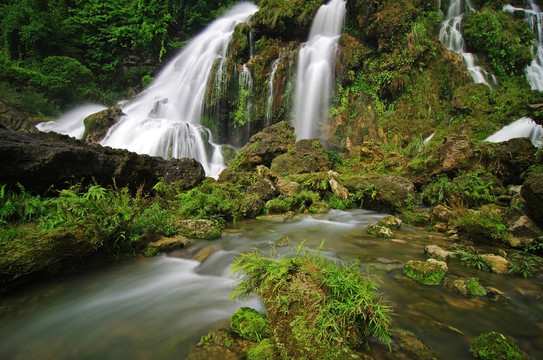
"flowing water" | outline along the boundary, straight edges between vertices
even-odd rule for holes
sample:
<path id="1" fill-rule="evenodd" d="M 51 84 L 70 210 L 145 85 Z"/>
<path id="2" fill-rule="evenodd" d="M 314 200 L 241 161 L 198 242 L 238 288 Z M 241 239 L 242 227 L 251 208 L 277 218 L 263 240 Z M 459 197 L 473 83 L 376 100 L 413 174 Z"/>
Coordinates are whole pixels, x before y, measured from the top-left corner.
<path id="1" fill-rule="evenodd" d="M 62 116 L 55 120 L 41 123 L 36 126 L 40 131 L 47 132 L 56 132 L 80 139 L 83 137 L 85 128 L 84 125 L 84 119 L 90 115 L 106 109 L 105 106 L 98 104 L 89 104 L 87 105 L 81 106 L 66 112 Z"/>
<path id="2" fill-rule="evenodd" d="M 334 79 L 333 64 L 337 48 L 337 41 L 342 32 L 346 10 L 346 0 L 331 0 L 328 4 L 322 5 L 318 11 L 312 25 L 307 43 L 301 48 L 299 56 L 296 85 L 295 114 L 295 127 L 298 140 L 318 137 L 318 125 L 326 120 Z"/>
<path id="3" fill-rule="evenodd" d="M 475 56 L 466 51 L 466 45 L 461 32 L 461 24 L 465 13 L 475 11 L 469 0 L 451 0 L 446 14 L 446 18 L 443 22 L 439 34 L 439 39 L 446 48 L 461 55 L 468 71 L 472 77 L 475 83 L 483 83 L 490 87 L 497 85 L 497 80 L 494 75 L 477 65 Z"/>
<path id="4" fill-rule="evenodd" d="M 266 104 L 266 125 L 269 126 L 271 125 L 273 112 L 274 100 L 274 84 L 275 74 L 278 68 L 281 59 L 281 55 L 273 62 L 268 83 L 268 96 Z"/>
<path id="5" fill-rule="evenodd" d="M 502 142 L 514 138 L 526 137 L 530 139 L 534 146 L 539 147 L 543 147 L 543 127 L 540 125 L 535 123 L 531 118 L 523 117 L 504 127 L 502 129 L 485 139 L 485 141 L 494 142 Z"/>
<path id="6" fill-rule="evenodd" d="M 392 325 L 413 331 L 427 343 L 440 359 L 453 360 L 470 358 L 468 351 L 470 340 L 484 331 L 499 331 L 514 338 L 519 346 L 529 353 L 533 359 L 543 358 L 543 302 L 543 277 L 527 280 L 521 278 L 490 274 L 466 268 L 454 262 L 449 263 L 449 276 L 460 275 L 478 277 L 483 284 L 501 289 L 512 300 L 508 303 L 495 303 L 486 298 L 468 299 L 439 287 L 420 285 L 402 276 L 403 262 L 412 259 L 424 260 L 424 248 L 426 244 L 451 245 L 448 239 L 437 233 L 429 233 L 407 226 L 395 231 L 396 239 L 386 240 L 370 237 L 365 232 L 366 227 L 377 222 L 384 214 L 362 210 L 334 211 L 324 215 L 305 216 L 286 222 L 279 217 L 265 217 L 260 220 L 241 221 L 225 230 L 221 239 L 214 241 L 197 241 L 193 248 L 151 258 L 134 258 L 97 270 L 36 285 L 0 300 L 0 358 L 4 360 L 27 359 L 183 359 L 194 344 L 212 328 L 227 325 L 230 315 L 242 305 L 263 309 L 259 299 L 253 298 L 244 302 L 228 300 L 237 277 L 229 272 L 230 264 L 238 253 L 258 248 L 269 254 L 269 244 L 289 238 L 292 247 L 275 247 L 280 254 L 293 254 L 303 241 L 308 248 L 317 249 L 325 239 L 321 252 L 329 259 L 358 260 L 363 271 L 379 276 L 382 295 L 395 312 Z M 196 249 L 212 245 L 220 249 L 201 264 L 187 259 Z M 375 359 L 386 359 L 386 352 L 373 344 Z"/>

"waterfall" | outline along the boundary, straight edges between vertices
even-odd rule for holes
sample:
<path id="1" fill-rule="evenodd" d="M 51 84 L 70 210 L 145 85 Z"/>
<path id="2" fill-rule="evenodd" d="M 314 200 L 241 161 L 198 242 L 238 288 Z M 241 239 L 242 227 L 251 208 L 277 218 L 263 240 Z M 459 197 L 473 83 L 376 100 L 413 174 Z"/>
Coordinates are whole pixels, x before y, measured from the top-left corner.
<path id="1" fill-rule="evenodd" d="M 542 147 L 543 127 L 537 124 L 531 119 L 527 117 L 523 117 L 504 127 L 502 129 L 485 139 L 485 141 L 492 142 L 501 142 L 506 141 L 513 138 L 525 137 L 529 137 L 534 146 L 538 147 Z"/>
<path id="2" fill-rule="evenodd" d="M 253 80 L 253 78 L 249 70 L 245 64 L 243 64 L 242 71 L 239 76 L 239 96 L 238 101 L 240 101 L 241 106 L 244 106 L 243 112 L 244 118 L 237 118 L 240 115 L 236 114 L 235 122 L 236 120 L 240 127 L 244 124 L 247 126 L 247 139 L 251 138 L 250 137 L 250 122 L 251 120 L 250 115 L 252 107 Z"/>
<path id="3" fill-rule="evenodd" d="M 465 42 L 461 33 L 461 24 L 463 17 L 466 12 L 471 12 L 475 11 L 469 0 L 451 0 L 445 19 L 439 32 L 439 39 L 446 48 L 462 56 L 467 69 L 475 83 L 482 83 L 490 87 L 497 84 L 497 78 L 493 75 L 476 64 L 476 60 L 474 55 L 467 52 Z"/>
<path id="4" fill-rule="evenodd" d="M 342 31 L 346 9 L 346 0 L 331 0 L 328 4 L 322 5 L 318 11 L 312 25 L 308 41 L 302 48 L 299 55 L 296 85 L 295 106 L 295 126 L 297 139 L 313 138 L 318 136 L 318 124 L 326 120 L 332 89 L 334 77 L 334 60 L 337 47 L 337 41 Z"/>
<path id="5" fill-rule="evenodd" d="M 528 0 L 528 5 L 526 9 L 514 7 L 510 5 L 506 5 L 502 10 L 508 12 L 523 11 L 525 14 L 525 19 L 536 36 L 537 42 L 533 47 L 534 59 L 530 65 L 526 67 L 525 71 L 527 79 L 532 89 L 535 90 L 543 91 L 543 14 L 534 0 Z"/>
<path id="6" fill-rule="evenodd" d="M 273 63 L 270 75 L 268 82 L 268 96 L 266 104 L 266 125 L 270 127 L 272 120 L 272 116 L 274 101 L 274 82 L 275 74 L 278 68 L 279 63 L 281 58 L 281 54 Z"/>
<path id="7" fill-rule="evenodd" d="M 84 105 L 68 111 L 57 119 L 53 121 L 44 122 L 36 125 L 39 130 L 45 132 L 56 132 L 80 139 L 83 137 L 85 128 L 84 125 L 84 119 L 90 115 L 91 115 L 107 108 L 105 106 L 97 104 L 91 104 L 87 105 Z"/>

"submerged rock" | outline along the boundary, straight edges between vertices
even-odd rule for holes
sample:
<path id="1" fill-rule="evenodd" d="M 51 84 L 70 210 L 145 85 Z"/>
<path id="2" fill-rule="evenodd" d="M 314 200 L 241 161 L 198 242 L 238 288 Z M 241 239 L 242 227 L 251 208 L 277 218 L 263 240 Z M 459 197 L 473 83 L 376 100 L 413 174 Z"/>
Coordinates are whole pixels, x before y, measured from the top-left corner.
<path id="1" fill-rule="evenodd" d="M 470 346 L 470 350 L 475 358 L 486 360 L 528 360 L 529 356 L 515 344 L 512 340 L 497 332 L 490 332 L 482 334 L 473 340 Z"/>
<path id="2" fill-rule="evenodd" d="M 426 344 L 414 333 L 410 331 L 401 329 L 396 329 L 392 331 L 392 348 L 396 351 L 404 353 L 411 359 L 424 360 L 432 360 L 436 358 L 435 356 Z"/>
<path id="3" fill-rule="evenodd" d="M 196 220 L 179 220 L 174 222 L 174 226 L 179 232 L 188 237 L 194 238 L 205 239 L 217 239 L 221 234 L 221 226 L 217 223 L 213 221 L 204 219 L 200 219 Z"/>

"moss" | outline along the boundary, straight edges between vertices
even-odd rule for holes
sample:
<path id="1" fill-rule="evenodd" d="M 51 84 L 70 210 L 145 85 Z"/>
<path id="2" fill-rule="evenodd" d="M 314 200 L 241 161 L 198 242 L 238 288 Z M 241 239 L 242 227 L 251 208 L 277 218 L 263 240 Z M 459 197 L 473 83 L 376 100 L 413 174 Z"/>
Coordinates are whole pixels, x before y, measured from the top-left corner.
<path id="1" fill-rule="evenodd" d="M 487 292 L 485 288 L 481 286 L 477 278 L 473 278 L 468 281 L 465 284 L 468 291 L 471 296 L 486 296 Z"/>
<path id="2" fill-rule="evenodd" d="M 154 247 L 147 247 L 143 252 L 142 254 L 147 257 L 152 257 L 158 254 L 159 252 L 158 248 Z"/>
<path id="3" fill-rule="evenodd" d="M 476 358 L 486 360 L 527 360 L 529 359 L 528 355 L 517 346 L 514 342 L 498 332 L 491 332 L 482 334 L 473 340 L 470 346 L 470 350 Z"/>
<path id="4" fill-rule="evenodd" d="M 256 341 L 260 341 L 269 337 L 272 336 L 272 330 L 268 321 L 261 313 L 254 309 L 246 307 L 242 307 L 232 314 L 230 322 L 232 329 L 244 339 Z"/>
<path id="5" fill-rule="evenodd" d="M 406 276 L 413 279 L 422 284 L 429 285 L 439 285 L 445 276 L 446 272 L 438 265 L 423 261 L 418 261 L 410 260 L 405 264 L 403 272 Z"/>
<path id="6" fill-rule="evenodd" d="M 408 210 L 404 210 L 401 214 L 400 216 L 403 221 L 410 225 L 419 226 L 426 226 L 430 223 L 431 219 L 431 217 L 428 213 L 424 211 Z"/>
<path id="7" fill-rule="evenodd" d="M 508 234 L 507 229 L 503 221 L 503 217 L 493 208 L 489 207 L 485 207 L 478 211 L 469 211 L 464 214 L 454 221 L 454 224 L 459 230 L 460 235 L 464 237 L 480 243 L 503 244 L 507 239 Z"/>
<path id="8" fill-rule="evenodd" d="M 268 339 L 264 339 L 256 345 L 248 350 L 247 355 L 247 360 L 267 360 L 280 359 L 278 350 L 275 344 L 272 340 Z"/>
<path id="9" fill-rule="evenodd" d="M 389 239 L 394 238 L 394 235 L 391 230 L 386 227 L 378 225 L 369 225 L 367 228 L 367 233 L 374 236 Z"/>

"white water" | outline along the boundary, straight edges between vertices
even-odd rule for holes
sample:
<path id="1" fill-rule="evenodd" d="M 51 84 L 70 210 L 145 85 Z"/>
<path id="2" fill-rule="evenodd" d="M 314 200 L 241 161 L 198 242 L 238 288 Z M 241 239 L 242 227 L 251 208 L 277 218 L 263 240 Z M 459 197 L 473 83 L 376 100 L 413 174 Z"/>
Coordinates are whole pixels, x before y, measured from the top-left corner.
<path id="1" fill-rule="evenodd" d="M 300 51 L 297 74 L 295 108 L 295 127 L 298 140 L 318 137 L 318 124 L 327 120 L 327 113 L 331 95 L 334 76 L 334 62 L 338 39 L 341 34 L 346 12 L 346 0 L 331 0 L 328 4 L 320 6 L 312 25 L 308 41 Z"/>
<path id="2" fill-rule="evenodd" d="M 502 128 L 502 129 L 485 139 L 485 141 L 492 142 L 501 142 L 506 141 L 510 139 L 515 138 L 525 137 L 530 138 L 531 142 L 537 147 L 542 147 L 543 127 L 535 123 L 531 118 L 524 117 Z"/>
<path id="3" fill-rule="evenodd" d="M 83 137 L 85 128 L 84 127 L 84 119 L 90 115 L 106 109 L 105 106 L 97 104 L 91 104 L 87 105 L 84 105 L 66 112 L 60 117 L 54 121 L 44 122 L 35 126 L 41 131 L 46 132 L 56 132 L 80 139 Z"/>
<path id="4" fill-rule="evenodd" d="M 532 0 L 528 0 L 527 9 L 513 7 L 510 5 L 506 5 L 502 10 L 508 12 L 523 11 L 525 14 L 525 19 L 536 36 L 537 42 L 533 47 L 534 59 L 530 65 L 526 67 L 525 71 L 527 79 L 532 89 L 535 90 L 543 91 L 543 15 L 537 4 Z"/>
<path id="5" fill-rule="evenodd" d="M 266 125 L 269 126 L 271 125 L 273 111 L 274 99 L 274 84 L 275 74 L 278 68 L 279 63 L 281 58 L 281 54 L 274 62 L 272 65 L 272 68 L 268 82 L 268 96 L 266 106 Z"/>
<path id="6" fill-rule="evenodd" d="M 467 69 L 475 83 L 482 83 L 490 87 L 497 85 L 497 80 L 495 76 L 476 64 L 476 60 L 474 55 L 466 51 L 466 46 L 461 31 L 461 23 L 465 13 L 475 11 L 469 0 L 451 0 L 446 16 L 439 33 L 439 39 L 446 48 L 462 56 Z"/>

